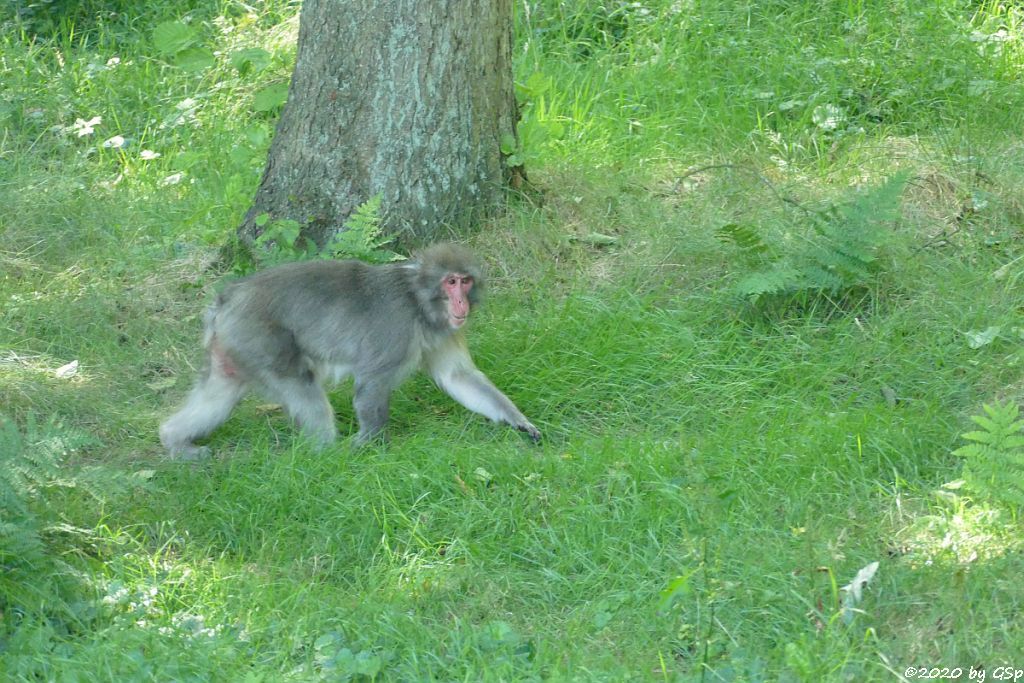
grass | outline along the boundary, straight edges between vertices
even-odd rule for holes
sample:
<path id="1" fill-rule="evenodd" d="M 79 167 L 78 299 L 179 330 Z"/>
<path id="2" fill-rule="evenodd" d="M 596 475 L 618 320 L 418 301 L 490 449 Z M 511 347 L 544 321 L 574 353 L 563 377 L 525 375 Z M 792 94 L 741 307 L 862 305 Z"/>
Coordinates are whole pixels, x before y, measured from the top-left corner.
<path id="1" fill-rule="evenodd" d="M 0 475 L 0 669 L 7 680 L 483 680 L 850 681 L 899 679 L 911 667 L 949 667 L 952 679 L 1023 665 L 1020 513 L 982 490 L 943 487 L 962 476 L 957 450 L 984 402 L 1022 400 L 1021 198 L 1023 168 L 1020 10 L 992 3 L 938 2 L 527 3 L 517 8 L 517 77 L 524 102 L 524 151 L 533 188 L 470 239 L 490 265 L 489 298 L 470 335 L 478 363 L 546 433 L 541 447 L 468 414 L 420 378 L 397 392 L 389 446 L 313 454 L 277 413 L 250 400 L 213 438 L 214 460 L 185 466 L 163 459 L 155 431 L 191 382 L 202 308 L 225 271 L 217 250 L 236 226 L 256 186 L 275 116 L 254 109 L 254 95 L 288 77 L 297 8 L 290 3 L 83 3 L 60 16 L 26 12 L 0 36 L 0 396 L 4 473 Z M 816 238 L 811 213 L 829 212 L 903 169 L 911 175 L 869 280 L 819 295 L 743 300 L 734 285 L 763 267 L 762 257 L 720 237 L 723 226 L 741 226 L 783 257 Z M 216 59 L 210 68 L 186 72 L 154 49 L 153 28 L 182 17 Z M 843 585 L 876 560 L 880 568 L 853 612 L 844 609 Z M 267 50 L 265 69 L 238 69 L 230 54 L 245 47 Z M 349 388 L 333 396 L 342 432 L 354 428 Z"/>

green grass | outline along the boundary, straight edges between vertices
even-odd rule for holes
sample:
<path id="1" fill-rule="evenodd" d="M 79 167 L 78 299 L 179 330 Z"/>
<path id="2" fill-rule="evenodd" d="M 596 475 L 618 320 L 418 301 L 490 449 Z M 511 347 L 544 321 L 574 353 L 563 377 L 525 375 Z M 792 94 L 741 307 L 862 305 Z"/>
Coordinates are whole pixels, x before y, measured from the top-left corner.
<path id="1" fill-rule="evenodd" d="M 388 447 L 312 453 L 278 413 L 249 400 L 210 441 L 217 457 L 196 466 L 164 460 L 155 426 L 183 398 L 197 363 L 200 313 L 228 267 L 217 256 L 253 196 L 275 117 L 254 107 L 256 93 L 288 77 L 297 8 L 289 3 L 132 3 L 82 3 L 61 15 L 27 14 L 0 33 L 0 406 L 9 423 L 0 432 L 0 670 L 7 681 L 556 680 L 854 681 L 898 679 L 909 666 L 985 670 L 1024 665 L 1020 512 L 981 490 L 942 486 L 961 477 L 960 437 L 985 402 L 1022 402 L 1024 166 L 1021 11 L 986 2 L 529 3 L 517 6 L 517 77 L 524 102 L 524 150 L 532 186 L 471 239 L 492 273 L 487 303 L 470 331 L 477 362 L 545 432 L 541 447 L 468 414 L 421 377 L 396 393 Z M 910 173 L 898 214 L 873 256 L 871 277 L 830 292 L 745 300 L 733 293 L 768 257 L 721 239 L 723 227 L 738 225 L 782 258 L 815 241 L 815 220 L 901 171 Z M 154 48 L 154 27 L 183 17 L 216 62 L 207 70 L 184 72 Z M 844 611 L 842 587 L 875 560 L 880 568 L 853 612 Z M 265 48 L 267 68 L 242 72 L 231 64 L 232 51 Z M 342 432 L 354 430 L 350 388 L 333 395 Z M 79 137 L 74 122 L 98 117 L 93 133 Z M 76 359 L 77 373 L 57 377 L 56 370 Z M 101 144 L 118 134 L 128 141 L 120 149 Z"/>

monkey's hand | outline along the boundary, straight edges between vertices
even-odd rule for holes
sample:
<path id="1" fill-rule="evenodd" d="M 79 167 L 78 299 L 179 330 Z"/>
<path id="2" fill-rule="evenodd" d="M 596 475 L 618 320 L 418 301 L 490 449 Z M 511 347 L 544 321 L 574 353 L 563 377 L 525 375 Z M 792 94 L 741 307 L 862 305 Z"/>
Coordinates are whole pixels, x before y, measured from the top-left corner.
<path id="1" fill-rule="evenodd" d="M 541 441 L 541 434 L 537 428 L 530 422 L 527 421 L 523 423 L 514 425 L 516 429 L 527 434 L 534 443 L 537 444 Z"/>

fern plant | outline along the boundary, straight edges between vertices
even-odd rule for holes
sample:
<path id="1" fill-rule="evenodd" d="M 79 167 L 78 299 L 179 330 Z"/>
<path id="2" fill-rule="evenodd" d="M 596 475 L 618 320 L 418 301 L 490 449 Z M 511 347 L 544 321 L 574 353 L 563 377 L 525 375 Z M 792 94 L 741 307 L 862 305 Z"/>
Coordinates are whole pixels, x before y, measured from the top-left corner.
<path id="1" fill-rule="evenodd" d="M 58 476 L 58 458 L 52 450 L 31 451 L 25 447 L 24 439 L 15 424 L 11 421 L 4 419 L 0 423 L 0 568 L 11 569 L 14 565 L 33 564 L 41 558 L 43 545 L 39 533 L 39 521 L 31 509 L 30 503 L 47 484 Z"/>
<path id="2" fill-rule="evenodd" d="M 255 219 L 255 224 L 263 230 L 255 240 L 256 246 L 260 251 L 260 262 L 266 265 L 276 265 L 282 263 L 310 258 L 316 253 L 316 244 L 301 233 L 301 224 L 297 221 L 289 219 L 282 219 L 274 221 L 269 221 L 269 214 L 262 214 Z"/>
<path id="3" fill-rule="evenodd" d="M 51 583 L 59 574 L 61 553 L 50 548 L 48 537 L 50 527 L 59 521 L 56 510 L 60 506 L 50 496 L 56 487 L 74 486 L 77 481 L 62 471 L 61 464 L 65 454 L 74 445 L 67 439 L 76 437 L 63 432 L 59 425 L 52 423 L 39 427 L 31 416 L 26 421 L 24 433 L 10 420 L 0 415 L 0 612 L 14 607 L 31 609 L 51 600 L 53 587 Z M 50 609 L 59 609 L 60 605 L 50 604 Z"/>
<path id="4" fill-rule="evenodd" d="M 752 263 L 759 263 L 772 254 L 772 250 L 762 238 L 754 226 L 734 223 L 730 223 L 717 228 L 714 234 L 718 240 L 736 248 L 745 261 Z"/>
<path id="5" fill-rule="evenodd" d="M 255 219 L 256 225 L 262 229 L 255 241 L 255 250 L 241 248 L 236 250 L 234 269 L 240 274 L 246 274 L 254 269 L 257 263 L 265 267 L 289 262 L 321 258 L 354 258 L 373 263 L 380 263 L 400 260 L 405 257 L 384 248 L 393 239 L 385 235 L 381 223 L 381 195 L 375 195 L 357 207 L 343 224 L 343 229 L 339 231 L 321 248 L 311 239 L 304 234 L 301 223 L 291 219 L 270 220 L 269 214 L 262 214 Z"/>
<path id="6" fill-rule="evenodd" d="M 325 258 L 354 258 L 373 263 L 380 263 L 400 260 L 404 257 L 384 248 L 392 239 L 384 234 L 381 224 L 381 195 L 377 194 L 358 206 L 343 224 L 344 230 L 336 232 L 322 252 Z"/>
<path id="7" fill-rule="evenodd" d="M 71 596 L 75 586 L 73 575 L 62 558 L 80 541 L 91 542 L 88 531 L 69 524 L 63 516 L 67 510 L 65 496 L 82 492 L 97 497 L 122 489 L 130 480 L 119 472 L 111 472 L 101 467 L 69 469 L 66 456 L 81 446 L 94 442 L 88 434 L 69 429 L 54 419 L 39 424 L 31 415 L 27 416 L 22 429 L 0 413 L 0 614 L 13 607 L 26 611 L 39 610 L 55 615 L 71 608 L 62 598 Z M 5 626 L 0 618 L 0 633 Z"/>
<path id="8" fill-rule="evenodd" d="M 719 239 L 736 245 L 747 260 L 757 258 L 769 265 L 742 278 L 734 287 L 734 292 L 755 303 L 765 296 L 788 297 L 800 295 L 839 295 L 868 285 L 877 272 L 877 253 L 888 237 L 887 224 L 897 217 L 900 198 L 909 174 L 900 173 L 849 202 L 811 215 L 811 230 L 800 247 L 790 253 L 777 257 L 752 227 L 725 226 L 718 231 Z"/>
<path id="9" fill-rule="evenodd" d="M 1024 506 L 1024 433 L 1024 420 L 1018 420 L 1019 408 L 1014 402 L 982 406 L 986 415 L 974 415 L 971 419 L 983 429 L 964 433 L 961 437 L 970 443 L 954 451 L 954 455 L 964 458 L 963 477 L 968 488 L 976 493 L 1010 505 L 1016 509 Z"/>

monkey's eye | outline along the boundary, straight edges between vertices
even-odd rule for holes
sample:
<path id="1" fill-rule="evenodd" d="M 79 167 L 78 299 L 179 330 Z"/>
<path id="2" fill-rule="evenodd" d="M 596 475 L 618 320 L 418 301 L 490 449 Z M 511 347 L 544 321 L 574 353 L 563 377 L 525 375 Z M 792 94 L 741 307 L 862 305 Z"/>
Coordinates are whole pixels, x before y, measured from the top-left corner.
<path id="1" fill-rule="evenodd" d="M 454 277 L 450 277 L 446 279 L 446 284 L 450 286 L 456 286 L 458 282 L 458 280 Z"/>
<path id="2" fill-rule="evenodd" d="M 473 284 L 473 278 L 469 276 L 462 278 L 462 283 L 467 286 L 472 286 Z"/>

